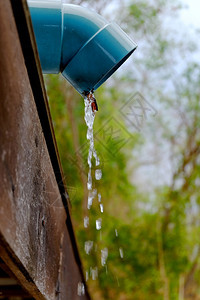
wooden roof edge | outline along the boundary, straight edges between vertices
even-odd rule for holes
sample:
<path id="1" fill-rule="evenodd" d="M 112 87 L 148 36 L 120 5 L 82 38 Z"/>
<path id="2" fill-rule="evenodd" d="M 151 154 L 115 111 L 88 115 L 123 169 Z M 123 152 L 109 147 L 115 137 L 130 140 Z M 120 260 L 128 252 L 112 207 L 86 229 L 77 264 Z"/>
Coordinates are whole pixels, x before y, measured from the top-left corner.
<path id="1" fill-rule="evenodd" d="M 67 216 L 66 225 L 68 229 L 70 237 L 75 258 L 81 274 L 82 280 L 85 286 L 85 293 L 89 300 L 91 299 L 88 291 L 83 272 L 82 264 L 75 235 L 70 211 L 71 207 L 70 201 L 65 182 L 56 140 L 47 96 L 38 53 L 28 6 L 26 0 L 10 0 L 11 2 L 13 12 L 23 53 L 28 75 L 39 117 L 52 165 L 62 200 Z"/>

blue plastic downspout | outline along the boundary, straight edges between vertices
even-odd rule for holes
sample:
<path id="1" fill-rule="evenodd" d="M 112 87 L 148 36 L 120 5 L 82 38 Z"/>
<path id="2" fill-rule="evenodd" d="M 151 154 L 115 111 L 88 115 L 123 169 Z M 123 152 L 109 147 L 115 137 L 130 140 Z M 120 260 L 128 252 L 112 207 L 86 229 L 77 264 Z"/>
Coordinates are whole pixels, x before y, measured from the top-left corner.
<path id="1" fill-rule="evenodd" d="M 120 28 L 116 23 L 109 23 L 100 15 L 78 5 L 66 4 L 59 0 L 29 0 L 28 2 L 37 44 L 43 73 L 57 73 L 62 72 L 63 76 L 70 82 L 79 93 L 83 95 L 94 89 L 96 89 L 114 73 L 133 52 L 137 46 Z"/>

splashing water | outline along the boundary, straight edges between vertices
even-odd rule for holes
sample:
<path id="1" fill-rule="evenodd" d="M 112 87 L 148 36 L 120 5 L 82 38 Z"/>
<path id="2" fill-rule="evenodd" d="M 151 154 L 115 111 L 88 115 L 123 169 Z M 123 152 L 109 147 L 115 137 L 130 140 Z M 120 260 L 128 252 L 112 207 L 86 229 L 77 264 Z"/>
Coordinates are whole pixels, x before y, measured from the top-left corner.
<path id="1" fill-rule="evenodd" d="M 102 177 L 102 170 L 98 167 L 100 164 L 100 160 L 95 149 L 94 144 L 93 123 L 94 125 L 95 114 L 98 108 L 95 98 L 92 92 L 91 92 L 86 95 L 84 99 L 85 107 L 85 114 L 84 118 L 87 126 L 87 139 L 89 142 L 89 149 L 87 161 L 89 166 L 88 175 L 87 187 L 88 191 L 88 199 L 87 208 L 90 209 L 93 203 L 93 200 L 97 197 L 99 204 L 100 212 L 102 213 L 104 212 L 104 208 L 101 197 L 101 193 L 98 193 L 96 188 L 95 190 L 93 186 L 92 165 L 92 159 L 95 158 L 95 163 L 96 169 L 94 173 L 95 180 L 99 181 Z M 89 255 L 92 249 L 97 252 L 97 245 L 93 241 L 87 240 L 84 245 L 86 254 Z M 108 248 L 101 249 L 101 264 L 105 269 L 107 275 L 107 268 Z M 98 276 L 98 268 L 97 266 L 93 268 L 91 267 L 86 273 L 86 282 L 91 275 L 92 280 L 96 280 Z M 101 230 L 102 228 L 102 218 L 98 218 L 96 221 L 96 228 L 100 233 L 100 240 L 102 240 Z M 83 295 L 83 291 L 85 294 L 85 289 L 84 285 L 80 282 L 78 286 L 78 295 Z M 84 227 L 88 229 L 89 223 L 89 217 L 85 215 L 84 220 Z M 124 255 L 123 249 L 120 246 L 119 251 L 120 258 L 123 259 Z M 118 231 L 119 230 L 115 229 L 115 236 L 118 237 Z M 119 287 L 119 282 L 117 277 L 117 282 Z"/>
<path id="2" fill-rule="evenodd" d="M 88 182 L 89 186 L 92 186 L 91 170 L 92 166 L 92 157 L 96 158 L 95 159 L 96 166 L 100 165 L 100 161 L 97 155 L 96 151 L 94 147 L 93 126 L 95 117 L 95 109 L 93 112 L 93 109 L 91 105 L 91 97 L 93 97 L 95 99 L 93 94 L 92 93 L 88 93 L 90 94 L 84 98 L 85 108 L 85 117 L 84 117 L 86 124 L 88 128 L 87 133 L 87 140 L 89 140 L 90 144 L 89 148 L 88 159 L 89 170 L 88 177 Z"/>
<path id="3" fill-rule="evenodd" d="M 89 140 L 89 144 L 88 163 L 89 167 L 87 187 L 89 192 L 88 197 L 88 209 L 90 209 L 92 205 L 93 199 L 95 198 L 96 194 L 96 190 L 92 190 L 92 171 L 91 173 L 92 165 L 92 157 L 96 158 L 95 159 L 95 164 L 96 166 L 100 165 L 100 161 L 98 156 L 97 155 L 94 145 L 93 126 L 95 117 L 95 113 L 98 109 L 95 98 L 92 92 L 91 92 L 84 98 L 85 108 L 85 117 L 84 117 L 87 127 L 88 127 L 87 132 L 87 140 Z M 95 178 L 96 180 L 100 180 L 102 176 L 102 172 L 101 169 L 96 169 L 95 172 Z M 99 193 L 98 195 L 98 200 L 101 196 Z"/>
<path id="4" fill-rule="evenodd" d="M 93 126 L 95 117 L 95 113 L 98 109 L 94 96 L 91 91 L 84 99 L 85 107 L 85 117 L 84 117 L 87 127 L 87 140 L 89 141 L 88 164 L 89 168 L 88 173 L 87 190 L 88 188 L 88 202 L 87 206 L 89 210 L 90 209 L 96 196 L 98 200 L 99 204 L 100 212 L 103 213 L 104 209 L 103 204 L 101 198 L 101 193 L 97 193 L 97 190 L 93 188 L 92 165 L 92 159 L 95 158 L 95 165 L 96 169 L 94 174 L 95 180 L 99 181 L 102 177 L 102 171 L 99 167 L 100 163 L 100 160 L 95 150 L 94 143 Z M 94 245 L 93 241 L 85 241 L 85 251 L 88 256 L 93 248 L 97 252 L 97 245 L 98 244 Z M 109 249 L 105 248 L 101 250 L 101 262 L 102 266 L 105 266 L 107 271 L 107 267 L 106 263 L 108 255 L 108 250 Z M 93 281 L 98 277 L 98 267 L 93 267 L 95 268 L 90 267 L 90 277 L 91 275 Z M 101 233 L 102 223 L 102 219 L 97 217 L 96 222 L 96 230 L 100 231 L 100 241 L 102 238 Z M 85 216 L 84 221 L 84 226 L 86 229 L 89 225 L 89 218 Z M 86 270 L 86 282 L 89 278 L 89 272 Z"/>
<path id="5" fill-rule="evenodd" d="M 92 178 L 92 159 L 94 156 L 95 160 L 95 165 L 98 166 L 100 165 L 100 161 L 95 149 L 94 145 L 93 126 L 95 117 L 95 113 L 98 109 L 95 98 L 92 92 L 91 92 L 84 98 L 85 108 L 85 117 L 84 117 L 87 127 L 88 127 L 87 132 L 87 140 L 89 140 L 88 164 L 89 165 L 88 178 L 87 187 L 89 192 L 88 195 L 88 206 L 87 204 L 88 209 L 90 209 L 92 205 L 93 201 L 97 194 L 97 190 L 93 189 Z M 102 172 L 99 168 L 95 170 L 95 179 L 99 181 L 102 177 Z M 101 225 L 102 221 L 101 219 L 97 219 L 96 222 L 96 229 L 99 230 L 101 229 Z M 98 201 L 101 202 L 101 195 L 102 194 L 98 193 Z M 103 204 L 100 204 L 100 210 L 102 214 L 103 212 Z M 85 220 L 84 223 L 85 225 Z"/>

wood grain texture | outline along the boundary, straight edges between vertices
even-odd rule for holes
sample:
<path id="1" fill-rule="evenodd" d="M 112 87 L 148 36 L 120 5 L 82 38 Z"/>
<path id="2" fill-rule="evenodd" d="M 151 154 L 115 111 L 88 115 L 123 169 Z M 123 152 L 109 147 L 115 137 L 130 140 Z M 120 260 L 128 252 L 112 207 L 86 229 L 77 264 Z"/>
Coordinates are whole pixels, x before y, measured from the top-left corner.
<path id="1" fill-rule="evenodd" d="M 66 222 L 67 216 L 63 203 L 43 132 L 29 78 L 12 11 L 10 1 L 0 1 L 0 124 L 0 256 L 23 286 L 35 299 L 70 299 L 89 299 L 89 295 L 80 297 L 76 294 L 78 282 L 84 280 L 79 264 L 80 260 L 74 252 L 73 239 L 73 231 L 69 232 L 69 227 Z"/>

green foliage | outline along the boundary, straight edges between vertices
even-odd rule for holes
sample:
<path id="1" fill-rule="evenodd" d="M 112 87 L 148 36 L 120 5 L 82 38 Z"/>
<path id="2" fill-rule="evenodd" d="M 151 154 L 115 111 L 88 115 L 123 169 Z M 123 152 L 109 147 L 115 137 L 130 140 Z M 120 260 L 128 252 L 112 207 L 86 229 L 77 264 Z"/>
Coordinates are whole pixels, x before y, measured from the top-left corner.
<path id="1" fill-rule="evenodd" d="M 94 281 L 90 278 L 87 284 L 94 299 L 142 300 L 147 299 L 159 300 L 180 299 L 199 299 L 200 295 L 199 285 L 200 263 L 199 259 L 200 249 L 199 237 L 200 233 L 199 219 L 200 215 L 200 154 L 199 150 L 200 138 L 200 107 L 199 90 L 200 82 L 199 63 L 195 61 L 188 61 L 184 68 L 174 58 L 177 52 L 182 53 L 182 42 L 178 43 L 168 28 L 162 26 L 163 20 L 170 14 L 177 16 L 181 3 L 161 0 L 148 2 L 139 0 L 135 2 L 131 1 L 126 9 L 125 24 L 130 32 L 134 31 L 139 41 L 145 41 L 140 51 L 141 55 L 134 62 L 134 67 L 120 77 L 116 78 L 114 84 L 103 85 L 96 93 L 99 110 L 95 117 L 94 131 L 95 147 L 100 158 L 103 176 L 101 181 L 94 181 L 94 187 L 101 193 L 104 206 L 103 216 L 99 210 L 99 204 L 96 197 L 89 212 L 90 225 L 88 229 L 83 228 L 83 218 L 88 212 L 86 208 L 87 196 L 87 160 L 88 144 L 86 140 L 86 126 L 84 122 L 84 101 L 62 77 L 50 75 L 45 77 L 56 138 L 72 206 L 72 215 L 85 272 L 91 267 L 98 266 L 99 273 L 98 280 Z M 151 117 L 140 131 L 132 131 L 120 112 L 132 92 L 142 89 L 142 95 L 159 109 L 158 117 Z M 164 177 L 171 177 L 167 182 L 157 183 L 158 178 L 146 164 L 144 173 L 151 179 L 155 176 L 154 185 L 146 183 L 144 174 L 136 172 L 144 167 L 142 154 L 149 151 L 149 142 L 155 154 L 159 148 L 160 155 L 155 155 L 151 168 L 162 171 L 166 168 Z M 100 252 L 104 247 L 108 248 L 107 270 L 101 265 Z M 85 254 L 84 245 L 85 240 L 92 240 L 95 245 L 90 255 Z M 101 235 L 95 228 L 95 221 L 99 217 L 103 218 Z M 119 248 L 123 249 L 124 257 L 120 257 Z M 159 166 L 160 157 L 165 161 Z M 103 7 L 102 1 L 98 1 L 99 7 Z M 170 155 L 166 155 L 166 149 L 170 149 Z M 173 73 L 177 62 L 177 73 Z M 94 178 L 95 166 L 91 172 Z M 114 233 L 117 228 L 118 236 Z"/>

